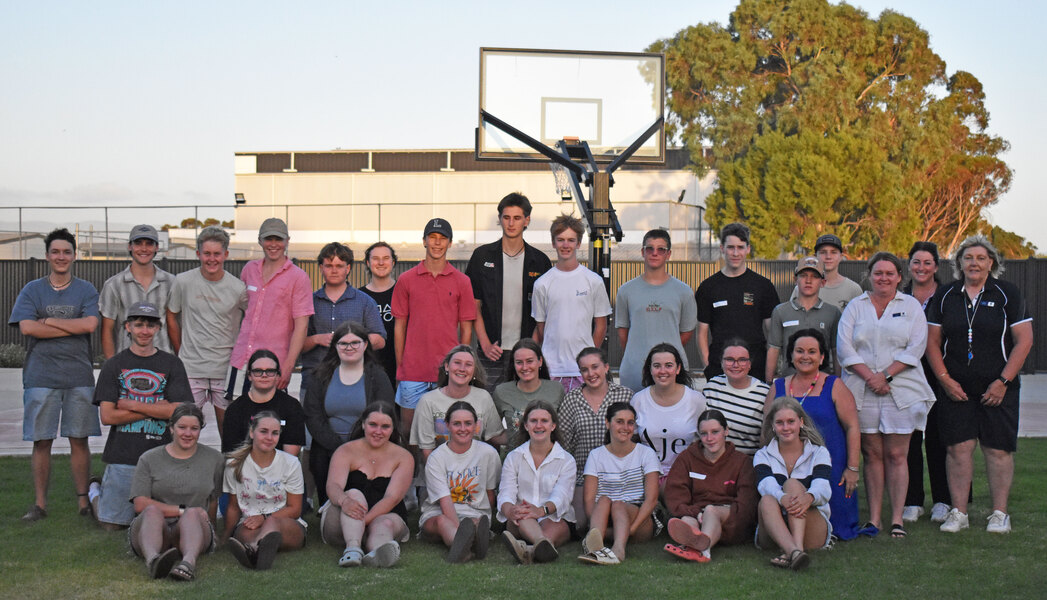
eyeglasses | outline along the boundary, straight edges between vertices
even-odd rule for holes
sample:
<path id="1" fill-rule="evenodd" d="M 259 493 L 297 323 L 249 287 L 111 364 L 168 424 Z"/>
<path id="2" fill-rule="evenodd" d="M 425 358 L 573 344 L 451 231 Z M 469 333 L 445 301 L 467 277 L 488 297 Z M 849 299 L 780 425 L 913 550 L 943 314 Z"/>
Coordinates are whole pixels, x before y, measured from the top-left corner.
<path id="1" fill-rule="evenodd" d="M 732 358 L 726 357 L 722 359 L 724 364 L 729 365 L 747 365 L 751 363 L 751 358 Z"/>
<path id="2" fill-rule="evenodd" d="M 654 255 L 667 255 L 671 250 L 667 247 L 644 246 L 643 248 L 644 252 Z"/>
<path id="3" fill-rule="evenodd" d="M 340 350 L 344 350 L 351 349 L 355 350 L 360 348 L 365 342 L 361 340 L 354 340 L 356 341 L 344 342 L 337 342 L 336 347 Z"/>
<path id="4" fill-rule="evenodd" d="M 279 375 L 280 371 L 277 369 L 250 369 L 250 374 L 255 377 L 274 377 Z"/>

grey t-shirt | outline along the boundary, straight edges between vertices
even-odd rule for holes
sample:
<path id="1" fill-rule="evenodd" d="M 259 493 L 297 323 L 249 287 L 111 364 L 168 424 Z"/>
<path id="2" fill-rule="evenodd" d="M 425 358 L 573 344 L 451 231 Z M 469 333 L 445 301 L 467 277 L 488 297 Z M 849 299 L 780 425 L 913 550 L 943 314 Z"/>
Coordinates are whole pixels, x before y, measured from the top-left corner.
<path id="1" fill-rule="evenodd" d="M 202 444 L 198 444 L 195 453 L 188 459 L 177 459 L 169 454 L 165 445 L 148 450 L 139 458 L 133 477 L 130 493 L 130 501 L 139 496 L 151 498 L 162 503 L 206 508 L 209 501 L 221 493 L 225 462 L 224 456 L 218 451 Z"/>
<path id="2" fill-rule="evenodd" d="M 696 302 L 691 288 L 674 276 L 661 285 L 651 285 L 640 276 L 623 284 L 617 292 L 615 311 L 615 328 L 628 328 L 629 336 L 621 363 L 619 376 L 621 385 L 636 390 L 642 389 L 642 367 L 648 353 L 653 346 L 663 342 L 671 344 L 678 349 L 683 360 L 683 368 L 687 369 L 687 359 L 680 337 L 681 332 L 692 331 L 697 325 Z"/>
<path id="3" fill-rule="evenodd" d="M 508 351 L 520 338 L 523 304 L 523 273 L 525 252 L 521 252 L 512 258 L 503 252 L 502 315 L 500 347 Z M 488 337 L 493 334 L 489 330 Z"/>
<path id="4" fill-rule="evenodd" d="M 223 278 L 218 281 L 207 281 L 198 268 L 181 273 L 176 277 L 168 301 L 168 308 L 171 312 L 180 314 L 181 334 L 181 347 L 178 355 L 185 367 L 188 377 L 220 379 L 225 377 L 228 370 L 231 355 L 240 327 L 240 323 L 247 305 L 247 294 L 244 282 L 227 272 L 223 272 Z"/>
<path id="5" fill-rule="evenodd" d="M 23 370 L 23 388 L 68 389 L 95 385 L 91 360 L 89 334 L 81 334 L 51 338 L 36 338 L 28 335 L 28 349 Z M 9 320 L 9 326 L 18 326 L 22 320 L 38 320 L 46 318 L 71 319 L 94 316 L 98 317 L 98 293 L 92 284 L 82 279 L 74 277 L 68 287 L 57 291 L 52 288 L 46 276 L 28 283 L 18 295 Z"/>
<path id="6" fill-rule="evenodd" d="M 565 393 L 561 382 L 542 379 L 538 389 L 533 392 L 524 392 L 519 389 L 516 381 L 507 381 L 500 384 L 494 389 L 493 400 L 498 411 L 503 418 L 509 437 L 510 446 L 515 447 L 514 438 L 520 426 L 519 422 L 524 410 L 529 403 L 536 400 L 541 400 L 550 404 L 557 411 Z"/>

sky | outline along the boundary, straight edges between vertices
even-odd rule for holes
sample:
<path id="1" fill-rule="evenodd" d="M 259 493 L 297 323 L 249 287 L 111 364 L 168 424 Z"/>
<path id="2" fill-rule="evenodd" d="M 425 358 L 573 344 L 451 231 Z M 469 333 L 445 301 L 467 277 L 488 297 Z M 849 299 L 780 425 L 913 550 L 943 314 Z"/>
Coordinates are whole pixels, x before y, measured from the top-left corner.
<path id="1" fill-rule="evenodd" d="M 585 3 L 538 0 L 512 3 L 446 0 L 442 2 L 319 1 L 304 3 L 258 1 L 106 2 L 0 1 L 0 230 L 17 230 L 17 206 L 214 205 L 214 216 L 231 217 L 234 152 L 343 149 L 472 148 L 477 117 L 479 47 L 620 51 L 641 51 L 650 43 L 699 22 L 726 22 L 737 1 L 707 0 Z M 948 73 L 966 69 L 982 81 L 991 118 L 989 131 L 1011 142 L 1005 159 L 1014 171 L 1013 187 L 990 212 L 993 223 L 1016 232 L 1047 252 L 1047 208 L 1036 191 L 1047 186 L 1047 173 L 1034 157 L 1047 132 L 1042 102 L 1047 93 L 1039 49 L 1047 3 L 1028 0 L 996 2 L 909 0 L 857 0 L 850 2 L 874 16 L 889 7 L 913 18 L 930 34 L 932 49 L 946 61 Z M 26 211 L 25 219 L 81 219 L 94 211 Z"/>

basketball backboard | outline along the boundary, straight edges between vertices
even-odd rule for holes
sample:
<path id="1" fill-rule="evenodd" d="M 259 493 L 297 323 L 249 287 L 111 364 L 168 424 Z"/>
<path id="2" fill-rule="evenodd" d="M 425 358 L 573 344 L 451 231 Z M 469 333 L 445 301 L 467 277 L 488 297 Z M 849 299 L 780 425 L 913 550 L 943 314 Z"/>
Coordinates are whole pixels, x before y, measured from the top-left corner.
<path id="1" fill-rule="evenodd" d="M 480 48 L 480 111 L 494 116 L 550 147 L 565 137 L 576 137 L 588 143 L 594 157 L 601 162 L 611 161 L 640 137 L 663 115 L 665 100 L 664 55 L 648 53 L 620 53 L 550 50 Z M 481 159 L 514 160 L 549 160 L 524 143 L 485 121 L 480 117 L 477 141 L 477 157 Z M 665 131 L 661 130 L 644 142 L 630 159 L 635 162 L 664 163 Z"/>

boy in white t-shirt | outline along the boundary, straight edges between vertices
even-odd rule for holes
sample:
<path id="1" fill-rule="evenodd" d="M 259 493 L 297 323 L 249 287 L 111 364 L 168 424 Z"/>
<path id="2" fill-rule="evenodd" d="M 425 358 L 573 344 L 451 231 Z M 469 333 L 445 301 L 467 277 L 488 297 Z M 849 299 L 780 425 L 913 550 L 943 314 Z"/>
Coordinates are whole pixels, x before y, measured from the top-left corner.
<path id="1" fill-rule="evenodd" d="M 557 254 L 555 268 L 549 270 L 535 282 L 532 303 L 532 315 L 537 323 L 534 338 L 540 344 L 552 378 L 563 385 L 565 393 L 583 385 L 576 361 L 577 354 L 587 346 L 601 347 L 607 330 L 607 316 L 612 313 L 607 292 L 601 277 L 579 263 L 577 253 L 584 231 L 582 221 L 570 215 L 559 215 L 551 225 L 552 242 Z"/>

